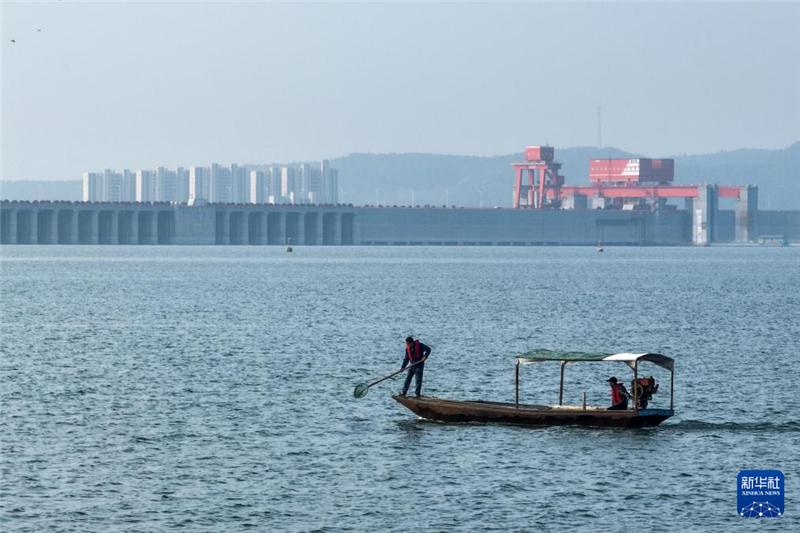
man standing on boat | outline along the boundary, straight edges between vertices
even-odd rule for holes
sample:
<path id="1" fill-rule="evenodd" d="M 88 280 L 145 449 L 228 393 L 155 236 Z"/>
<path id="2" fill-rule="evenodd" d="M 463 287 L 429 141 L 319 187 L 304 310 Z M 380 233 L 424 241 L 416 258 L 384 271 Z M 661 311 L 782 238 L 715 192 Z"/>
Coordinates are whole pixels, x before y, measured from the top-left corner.
<path id="1" fill-rule="evenodd" d="M 408 364 L 414 365 L 409 368 L 401 395 L 405 396 L 411 383 L 412 377 L 416 376 L 416 386 L 415 393 L 417 397 L 421 396 L 421 391 L 424 367 L 425 362 L 420 362 L 431 354 L 431 348 L 410 336 L 406 338 L 406 347 L 402 363 L 401 369 L 405 369 Z"/>
<path id="2" fill-rule="evenodd" d="M 628 406 L 628 399 L 630 396 L 624 385 L 619 383 L 616 377 L 612 377 L 608 379 L 611 390 L 612 406 L 606 410 L 626 410 Z"/>

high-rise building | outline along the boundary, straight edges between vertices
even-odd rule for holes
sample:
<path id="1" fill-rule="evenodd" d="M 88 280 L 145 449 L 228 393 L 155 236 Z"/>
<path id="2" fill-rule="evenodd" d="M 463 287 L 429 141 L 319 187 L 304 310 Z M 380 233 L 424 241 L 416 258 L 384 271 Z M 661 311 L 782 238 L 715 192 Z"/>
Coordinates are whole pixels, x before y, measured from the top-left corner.
<path id="1" fill-rule="evenodd" d="M 329 160 L 322 160 L 321 164 L 322 184 L 322 203 L 334 204 L 339 202 L 338 177 L 338 170 L 331 168 Z"/>
<path id="2" fill-rule="evenodd" d="M 329 202 L 335 204 L 339 203 L 341 200 L 339 195 L 340 193 L 338 177 L 338 169 L 333 169 L 333 168 L 329 170 L 328 181 L 328 194 Z"/>
<path id="3" fill-rule="evenodd" d="M 102 201 L 102 173 L 86 172 L 83 174 L 82 193 L 82 200 L 85 202 L 89 202 Z"/>
<path id="4" fill-rule="evenodd" d="M 122 175 L 110 169 L 104 169 L 102 177 L 102 187 L 101 200 L 107 202 L 117 202 L 122 201 Z"/>
<path id="5" fill-rule="evenodd" d="M 208 177 L 210 173 L 210 169 L 207 167 L 190 167 L 189 172 L 189 200 L 193 203 L 199 201 L 208 201 L 210 197 L 209 192 L 209 181 Z"/>
<path id="6" fill-rule="evenodd" d="M 136 173 L 128 169 L 124 169 L 122 173 L 122 201 L 131 202 L 136 201 Z"/>
<path id="7" fill-rule="evenodd" d="M 250 172 L 249 183 L 250 188 L 249 195 L 249 203 L 258 204 L 268 203 L 269 193 L 269 181 L 264 171 L 258 171 L 254 170 Z"/>
<path id="8" fill-rule="evenodd" d="M 322 194 L 323 190 L 322 183 L 322 173 L 320 168 L 313 164 L 304 163 L 299 166 L 298 173 L 299 183 L 298 192 L 303 203 L 310 203 L 315 204 L 322 203 Z"/>
<path id="9" fill-rule="evenodd" d="M 281 167 L 281 172 L 280 195 L 281 199 L 280 203 L 295 203 L 296 193 L 296 170 L 292 167 Z"/>
<path id="10" fill-rule="evenodd" d="M 154 197 L 155 201 L 164 202 L 173 202 L 177 201 L 178 195 L 177 173 L 164 167 L 158 167 L 156 173 L 155 186 L 155 193 Z"/>
<path id="11" fill-rule="evenodd" d="M 281 182 L 282 168 L 275 166 L 269 168 L 268 179 L 268 192 L 267 203 L 280 203 L 281 191 Z"/>
<path id="12" fill-rule="evenodd" d="M 248 169 L 244 167 L 240 167 L 235 164 L 230 165 L 231 187 L 231 192 L 230 201 L 234 203 L 241 204 L 248 203 L 250 189 Z"/>
<path id="13" fill-rule="evenodd" d="M 321 169 L 314 167 L 311 171 L 309 178 L 309 186 L 307 196 L 310 203 L 315 204 L 324 203 L 323 186 L 323 181 Z"/>
<path id="14" fill-rule="evenodd" d="M 84 172 L 82 183 L 82 198 L 86 201 L 178 202 L 183 203 L 198 201 L 224 203 L 307 203 L 318 204 L 335 203 L 339 202 L 338 171 L 331 168 L 328 160 L 322 160 L 321 164 L 303 163 L 294 165 L 261 167 L 251 172 L 248 168 L 235 164 L 225 167 L 215 163 L 208 167 L 199 166 L 187 168 L 179 167 L 175 169 L 159 167 L 155 170 L 136 170 L 124 169 L 121 173 L 108 168 L 101 172 Z"/>
<path id="15" fill-rule="evenodd" d="M 151 202 L 155 201 L 156 185 L 156 173 L 152 171 L 146 171 L 140 170 L 136 172 L 136 202 Z"/>
<path id="16" fill-rule="evenodd" d="M 189 170 L 179 166 L 176 170 L 177 182 L 178 189 L 176 201 L 180 203 L 187 203 L 189 199 Z"/>
<path id="17" fill-rule="evenodd" d="M 230 169 L 215 163 L 211 165 L 210 176 L 210 194 L 209 201 L 215 203 L 231 203 L 231 188 Z"/>
<path id="18" fill-rule="evenodd" d="M 295 193 L 296 203 L 307 203 L 307 196 L 309 188 L 309 180 L 311 172 L 311 166 L 307 163 L 303 163 L 298 166 L 296 170 L 296 184 Z"/>

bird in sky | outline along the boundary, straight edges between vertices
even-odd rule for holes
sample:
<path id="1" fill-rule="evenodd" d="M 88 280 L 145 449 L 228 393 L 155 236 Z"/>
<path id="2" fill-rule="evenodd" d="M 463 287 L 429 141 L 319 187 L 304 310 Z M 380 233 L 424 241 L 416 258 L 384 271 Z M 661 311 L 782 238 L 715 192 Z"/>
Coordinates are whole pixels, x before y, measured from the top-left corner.
<path id="1" fill-rule="evenodd" d="M 16 43 L 16 40 L 12 39 L 11 38 L 11 43 Z"/>

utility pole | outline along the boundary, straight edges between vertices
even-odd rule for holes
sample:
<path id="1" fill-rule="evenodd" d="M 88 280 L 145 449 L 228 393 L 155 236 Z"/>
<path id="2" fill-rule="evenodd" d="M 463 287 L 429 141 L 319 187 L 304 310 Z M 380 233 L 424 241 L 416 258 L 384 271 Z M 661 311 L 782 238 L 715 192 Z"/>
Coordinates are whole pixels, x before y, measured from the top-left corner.
<path id="1" fill-rule="evenodd" d="M 602 108 L 598 104 L 597 109 L 597 132 L 596 145 L 599 149 L 603 147 L 602 136 Z"/>

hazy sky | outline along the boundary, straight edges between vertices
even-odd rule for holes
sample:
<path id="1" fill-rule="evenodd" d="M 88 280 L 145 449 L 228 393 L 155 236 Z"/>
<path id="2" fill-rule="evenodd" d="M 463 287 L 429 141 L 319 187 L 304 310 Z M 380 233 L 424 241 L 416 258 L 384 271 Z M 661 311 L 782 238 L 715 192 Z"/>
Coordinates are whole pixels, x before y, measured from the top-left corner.
<path id="1" fill-rule="evenodd" d="M 77 179 L 84 170 L 228 163 L 266 163 L 334 157 L 355 152 L 423 152 L 477 155 L 507 154 L 545 141 L 557 147 L 596 144 L 596 106 L 603 105 L 603 144 L 657 156 L 751 147 L 780 148 L 800 139 L 800 4 L 452 4 L 96 3 L 2 2 L 2 178 L 7 179 Z"/>

